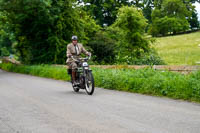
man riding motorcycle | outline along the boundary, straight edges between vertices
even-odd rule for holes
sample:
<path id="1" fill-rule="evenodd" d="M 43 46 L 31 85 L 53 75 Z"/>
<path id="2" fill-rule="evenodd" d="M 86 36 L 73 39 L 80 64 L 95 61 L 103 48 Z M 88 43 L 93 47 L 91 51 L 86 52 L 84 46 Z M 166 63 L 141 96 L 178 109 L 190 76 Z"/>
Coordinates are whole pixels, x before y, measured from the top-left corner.
<path id="1" fill-rule="evenodd" d="M 66 55 L 68 59 L 67 60 L 66 62 L 70 70 L 71 68 L 72 70 L 72 82 L 74 85 L 79 84 L 76 81 L 76 72 L 77 66 L 76 62 L 72 59 L 72 55 L 74 59 L 76 59 L 80 58 L 81 53 L 84 53 L 85 55 L 92 56 L 90 55 L 92 54 L 85 50 L 85 49 L 81 43 L 78 43 L 78 37 L 76 36 L 72 36 L 72 43 L 68 44 L 67 47 Z"/>

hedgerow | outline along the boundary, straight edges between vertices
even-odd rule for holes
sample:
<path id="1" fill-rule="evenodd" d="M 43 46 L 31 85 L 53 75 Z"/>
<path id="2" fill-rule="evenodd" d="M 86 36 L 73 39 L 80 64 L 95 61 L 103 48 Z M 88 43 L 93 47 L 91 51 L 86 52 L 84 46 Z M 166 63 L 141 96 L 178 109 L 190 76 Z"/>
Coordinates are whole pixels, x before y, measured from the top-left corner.
<path id="1" fill-rule="evenodd" d="M 200 102 L 200 70 L 187 75 L 185 75 L 178 73 L 166 71 L 159 71 L 148 68 L 149 69 L 141 69 L 137 70 L 124 68 L 120 69 L 108 69 L 96 68 L 92 68 L 95 80 L 95 85 L 103 88 L 131 92 L 151 95 L 158 96 L 163 96 L 172 98 L 177 99 L 182 99 L 184 100 Z M 70 81 L 70 77 L 67 73 L 66 68 L 57 66 L 43 65 L 36 65 L 30 66 L 22 65 L 4 64 L 0 64 L 0 68 L 8 71 L 27 74 L 43 77 L 51 78 L 55 79 L 60 80 Z"/>

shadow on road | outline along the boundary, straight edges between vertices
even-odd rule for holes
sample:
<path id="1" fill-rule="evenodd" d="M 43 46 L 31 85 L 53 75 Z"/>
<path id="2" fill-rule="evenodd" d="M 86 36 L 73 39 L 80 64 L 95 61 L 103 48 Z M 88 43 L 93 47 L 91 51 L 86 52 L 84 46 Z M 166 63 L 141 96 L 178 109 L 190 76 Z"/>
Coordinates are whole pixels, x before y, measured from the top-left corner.
<path id="1" fill-rule="evenodd" d="M 67 91 L 58 91 L 59 94 L 68 95 L 87 95 L 87 93 L 83 90 L 78 91 L 80 92 L 74 92 L 73 90 L 69 91 L 65 90 Z"/>

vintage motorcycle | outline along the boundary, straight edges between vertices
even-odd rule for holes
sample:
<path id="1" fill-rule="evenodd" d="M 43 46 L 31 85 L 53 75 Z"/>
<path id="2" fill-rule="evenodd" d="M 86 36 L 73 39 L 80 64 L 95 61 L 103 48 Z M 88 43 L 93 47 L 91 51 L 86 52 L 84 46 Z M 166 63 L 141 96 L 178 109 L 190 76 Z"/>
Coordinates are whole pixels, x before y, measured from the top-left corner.
<path id="1" fill-rule="evenodd" d="M 85 89 L 88 95 L 92 95 L 94 91 L 95 86 L 94 85 L 94 80 L 92 72 L 93 71 L 89 68 L 88 61 L 91 57 L 92 56 L 90 56 L 86 58 L 80 58 L 76 59 L 72 56 L 71 58 L 76 62 L 78 67 L 77 66 L 76 73 L 76 80 L 78 83 L 79 84 L 75 84 L 72 82 L 72 72 L 71 74 L 72 70 L 70 69 L 68 69 L 68 74 L 70 74 L 71 76 L 71 81 L 73 89 L 75 92 L 79 92 L 80 89 Z"/>

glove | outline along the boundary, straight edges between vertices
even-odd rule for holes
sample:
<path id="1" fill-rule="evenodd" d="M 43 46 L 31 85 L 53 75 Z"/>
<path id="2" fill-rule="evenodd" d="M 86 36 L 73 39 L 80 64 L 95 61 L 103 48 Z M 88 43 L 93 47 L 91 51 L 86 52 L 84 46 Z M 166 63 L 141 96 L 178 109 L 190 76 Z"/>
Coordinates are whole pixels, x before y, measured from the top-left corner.
<path id="1" fill-rule="evenodd" d="M 87 55 L 91 57 L 91 53 L 87 52 L 89 53 Z"/>
<path id="2" fill-rule="evenodd" d="M 68 54 L 68 58 L 71 58 L 72 57 L 71 53 L 69 56 Z"/>

